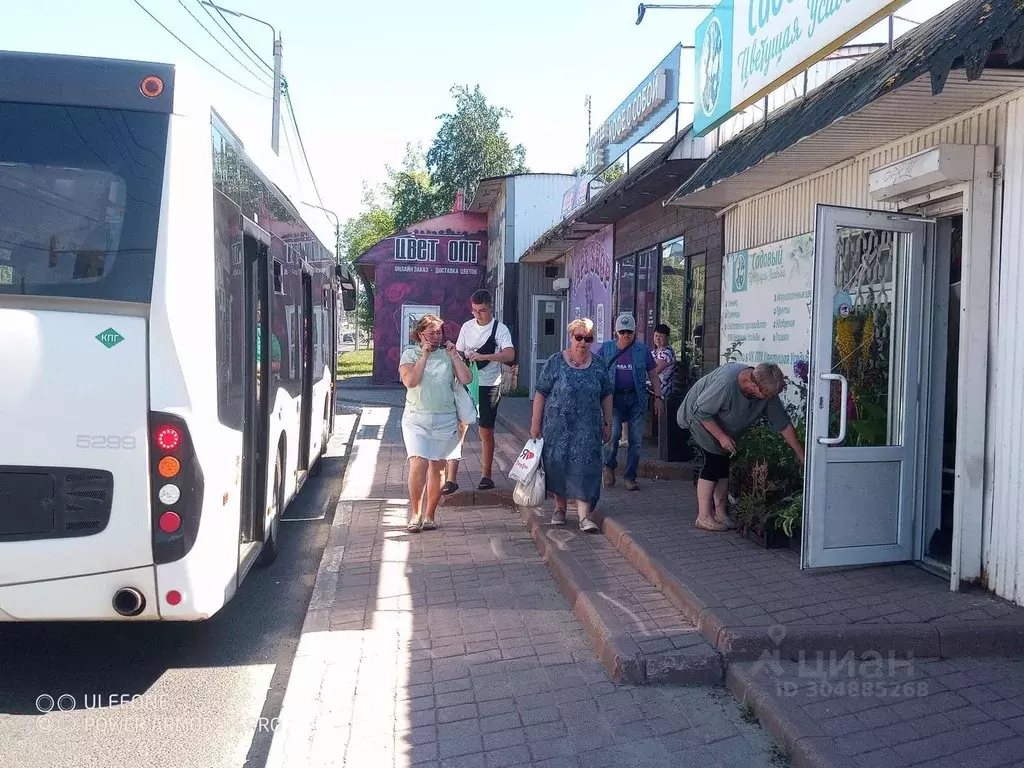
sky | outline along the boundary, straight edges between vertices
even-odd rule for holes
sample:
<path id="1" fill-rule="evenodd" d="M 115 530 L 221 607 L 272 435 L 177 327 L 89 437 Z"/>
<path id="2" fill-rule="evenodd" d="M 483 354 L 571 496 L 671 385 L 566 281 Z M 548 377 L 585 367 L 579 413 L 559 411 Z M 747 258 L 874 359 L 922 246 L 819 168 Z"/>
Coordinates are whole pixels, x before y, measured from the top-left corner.
<path id="1" fill-rule="evenodd" d="M 708 15 L 706 10 L 651 9 L 641 25 L 635 25 L 637 5 L 633 0 L 374 0 L 366 3 L 353 0 L 213 0 L 220 5 L 268 21 L 282 36 L 283 66 L 318 195 L 298 150 L 298 139 L 282 106 L 281 154 L 300 202 L 322 204 L 343 221 L 359 213 L 364 186 L 384 183 L 388 165 L 399 167 L 410 142 L 428 147 L 440 124 L 436 117 L 453 107 L 450 90 L 454 84 L 479 85 L 489 101 L 512 111 L 504 126 L 512 142 L 525 145 L 528 167 L 535 172 L 568 173 L 584 159 L 588 130 L 587 95 L 592 99 L 592 126 L 596 129 L 676 44 L 692 45 L 695 27 Z M 232 45 L 197 0 L 7 0 L 0 29 L 0 50 L 38 51 L 192 64 L 200 70 L 223 104 L 227 121 L 250 142 L 270 143 L 271 109 L 269 74 L 258 78 L 259 68 Z M 227 17 L 269 65 L 272 55 L 271 30 L 257 22 Z M 910 0 L 896 13 L 920 22 L 952 4 L 955 0 Z M 248 92 L 203 63 L 143 11 L 141 5 L 218 68 L 257 93 Z M 308 222 L 327 243 L 333 245 L 333 219 L 307 206 Z M 692 102 L 692 51 L 683 51 L 682 100 Z M 857 42 L 881 42 L 888 28 L 879 25 Z M 253 73 L 243 68 L 200 25 L 201 21 Z M 897 20 L 897 35 L 912 27 Z"/>

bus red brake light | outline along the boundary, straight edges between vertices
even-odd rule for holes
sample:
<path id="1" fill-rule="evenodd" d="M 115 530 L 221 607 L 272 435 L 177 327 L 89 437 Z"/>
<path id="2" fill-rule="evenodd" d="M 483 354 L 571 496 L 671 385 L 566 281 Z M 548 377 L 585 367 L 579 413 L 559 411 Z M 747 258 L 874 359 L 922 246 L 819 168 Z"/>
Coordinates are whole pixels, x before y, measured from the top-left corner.
<path id="1" fill-rule="evenodd" d="M 165 451 L 172 451 L 178 448 L 181 443 L 181 434 L 176 428 L 169 426 L 164 426 L 156 430 L 154 437 L 156 443 L 159 448 Z"/>
<path id="2" fill-rule="evenodd" d="M 151 526 L 154 563 L 158 565 L 176 561 L 186 556 L 196 541 L 202 513 L 204 490 L 203 475 L 187 423 L 181 416 L 164 412 L 151 412 L 149 417 L 151 449 L 149 453 L 151 505 Z"/>
<path id="3" fill-rule="evenodd" d="M 167 511 L 162 514 L 159 519 L 159 526 L 162 531 L 169 534 L 177 532 L 181 525 L 181 519 L 174 511 Z"/>

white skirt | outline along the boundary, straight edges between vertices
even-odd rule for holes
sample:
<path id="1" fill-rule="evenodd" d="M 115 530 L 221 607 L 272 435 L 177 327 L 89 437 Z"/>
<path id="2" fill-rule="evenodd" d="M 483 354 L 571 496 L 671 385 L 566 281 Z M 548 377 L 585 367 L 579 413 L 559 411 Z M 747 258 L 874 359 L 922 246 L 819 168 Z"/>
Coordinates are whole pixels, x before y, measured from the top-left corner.
<path id="1" fill-rule="evenodd" d="M 461 460 L 461 446 L 456 413 L 440 414 L 412 412 L 406 407 L 402 419 L 402 431 L 408 457 L 419 457 L 431 460 Z"/>

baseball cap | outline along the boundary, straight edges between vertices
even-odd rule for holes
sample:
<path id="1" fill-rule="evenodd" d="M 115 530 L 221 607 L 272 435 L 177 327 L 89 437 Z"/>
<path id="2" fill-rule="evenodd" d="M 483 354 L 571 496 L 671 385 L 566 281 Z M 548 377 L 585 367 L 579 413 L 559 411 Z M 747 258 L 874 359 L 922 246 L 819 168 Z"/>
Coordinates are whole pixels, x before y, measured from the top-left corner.
<path id="1" fill-rule="evenodd" d="M 623 313 L 618 316 L 615 327 L 615 332 L 624 331 L 628 331 L 635 332 L 636 329 L 635 320 L 631 314 Z"/>

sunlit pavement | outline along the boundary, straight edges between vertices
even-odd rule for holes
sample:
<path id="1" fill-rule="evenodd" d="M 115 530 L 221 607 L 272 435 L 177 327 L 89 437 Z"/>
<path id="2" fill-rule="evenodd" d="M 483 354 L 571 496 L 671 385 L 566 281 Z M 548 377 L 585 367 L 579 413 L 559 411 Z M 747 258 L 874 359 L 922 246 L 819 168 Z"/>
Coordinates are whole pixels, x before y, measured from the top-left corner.
<path id="1" fill-rule="evenodd" d="M 442 506 L 438 531 L 406 533 L 405 456 L 397 408 L 363 408 L 344 485 L 271 748 L 268 766 L 436 766 L 498 768 L 505 766 L 757 766 L 774 764 L 770 738 L 757 726 L 744 722 L 735 701 L 721 688 L 679 687 L 634 687 L 610 681 L 516 512 L 502 507 Z M 466 484 L 478 479 L 478 442 L 467 440 L 463 470 Z"/>

